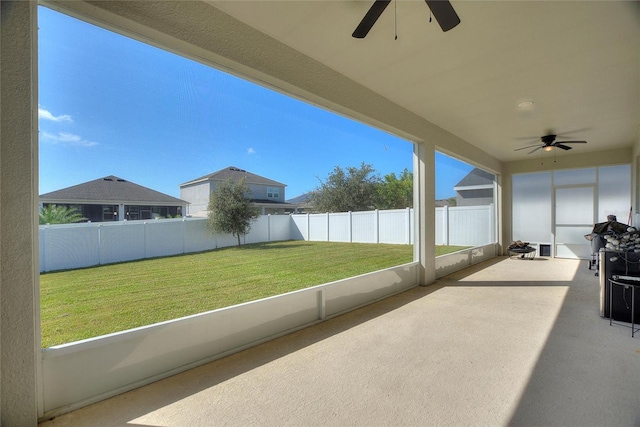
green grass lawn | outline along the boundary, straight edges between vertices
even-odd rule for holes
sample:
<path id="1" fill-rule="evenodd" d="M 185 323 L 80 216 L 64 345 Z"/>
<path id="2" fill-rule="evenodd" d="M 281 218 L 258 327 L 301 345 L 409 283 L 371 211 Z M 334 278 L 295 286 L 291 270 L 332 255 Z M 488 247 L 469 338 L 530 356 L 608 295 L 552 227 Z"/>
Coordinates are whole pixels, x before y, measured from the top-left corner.
<path id="1" fill-rule="evenodd" d="M 284 293 L 410 262 L 413 256 L 413 247 L 408 245 L 368 244 L 288 241 L 257 244 L 225 248 L 207 252 L 42 274 L 40 278 L 42 340 L 44 348 L 56 345 L 155 323 Z M 459 247 L 438 247 L 438 255 L 463 249 Z"/>

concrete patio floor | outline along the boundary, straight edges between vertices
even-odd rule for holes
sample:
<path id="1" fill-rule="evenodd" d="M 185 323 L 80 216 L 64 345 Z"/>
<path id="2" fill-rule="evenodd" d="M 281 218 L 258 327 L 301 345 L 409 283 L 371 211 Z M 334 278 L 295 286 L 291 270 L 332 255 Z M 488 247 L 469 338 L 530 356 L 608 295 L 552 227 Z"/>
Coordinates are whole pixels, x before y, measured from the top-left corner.
<path id="1" fill-rule="evenodd" d="M 501 425 L 554 426 L 640 426 L 640 334 L 632 339 L 629 327 L 613 325 L 599 316 L 599 282 L 585 261 L 541 258 L 522 260 L 499 257 L 440 279 L 432 286 L 415 288 L 385 300 L 253 348 L 45 422 L 39 426 L 93 426 L 340 425 L 496 426 Z"/>

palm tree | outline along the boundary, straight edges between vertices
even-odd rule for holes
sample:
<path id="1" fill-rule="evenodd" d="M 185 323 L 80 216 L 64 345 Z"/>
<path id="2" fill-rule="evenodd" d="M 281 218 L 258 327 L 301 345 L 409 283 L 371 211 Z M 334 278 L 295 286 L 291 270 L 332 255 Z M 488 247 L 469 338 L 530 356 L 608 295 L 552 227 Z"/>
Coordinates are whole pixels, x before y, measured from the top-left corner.
<path id="1" fill-rule="evenodd" d="M 39 225 L 52 224 L 65 224 L 74 223 L 86 220 L 76 209 L 63 206 L 56 206 L 55 204 L 43 207 L 39 215 Z"/>

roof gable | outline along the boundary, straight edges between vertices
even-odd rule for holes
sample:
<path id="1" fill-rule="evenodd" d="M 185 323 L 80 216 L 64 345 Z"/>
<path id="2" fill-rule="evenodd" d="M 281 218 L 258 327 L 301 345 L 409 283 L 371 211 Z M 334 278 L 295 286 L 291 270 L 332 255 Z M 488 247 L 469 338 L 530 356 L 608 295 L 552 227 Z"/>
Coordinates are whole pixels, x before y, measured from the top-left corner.
<path id="1" fill-rule="evenodd" d="M 466 175 L 462 180 L 457 183 L 454 187 L 461 187 L 482 186 L 486 186 L 490 185 L 493 186 L 494 180 L 494 175 L 490 173 L 478 168 L 474 168 L 471 172 Z"/>
<path id="2" fill-rule="evenodd" d="M 121 178 L 111 175 L 106 177 L 87 182 L 40 195 L 39 197 L 41 201 L 53 202 L 57 201 L 64 202 L 74 202 L 82 203 L 94 201 L 115 202 L 121 203 L 126 202 L 145 204 L 161 204 L 182 205 L 187 204 L 187 202 L 169 195 L 153 190 L 125 180 Z"/>
<path id="3" fill-rule="evenodd" d="M 229 179 L 237 181 L 244 177 L 247 184 L 269 185 L 285 187 L 287 185 L 252 173 L 234 166 L 231 166 L 201 177 L 200 177 L 182 184 L 179 186 L 181 187 L 203 181 L 225 181 Z"/>
<path id="4" fill-rule="evenodd" d="M 296 204 L 308 203 L 312 201 L 313 196 L 314 192 L 308 192 L 293 198 L 287 200 L 287 203 Z"/>

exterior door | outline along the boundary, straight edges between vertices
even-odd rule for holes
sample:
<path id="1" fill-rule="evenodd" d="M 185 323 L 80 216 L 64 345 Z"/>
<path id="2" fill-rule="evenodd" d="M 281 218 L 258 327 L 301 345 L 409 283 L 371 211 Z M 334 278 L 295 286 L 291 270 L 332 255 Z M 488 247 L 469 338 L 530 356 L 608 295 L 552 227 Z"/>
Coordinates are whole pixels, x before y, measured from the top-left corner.
<path id="1" fill-rule="evenodd" d="M 583 235 L 591 233 L 595 220 L 596 204 L 596 188 L 593 184 L 586 186 L 576 186 L 555 188 L 555 253 L 558 258 L 591 259 L 591 244 Z"/>

